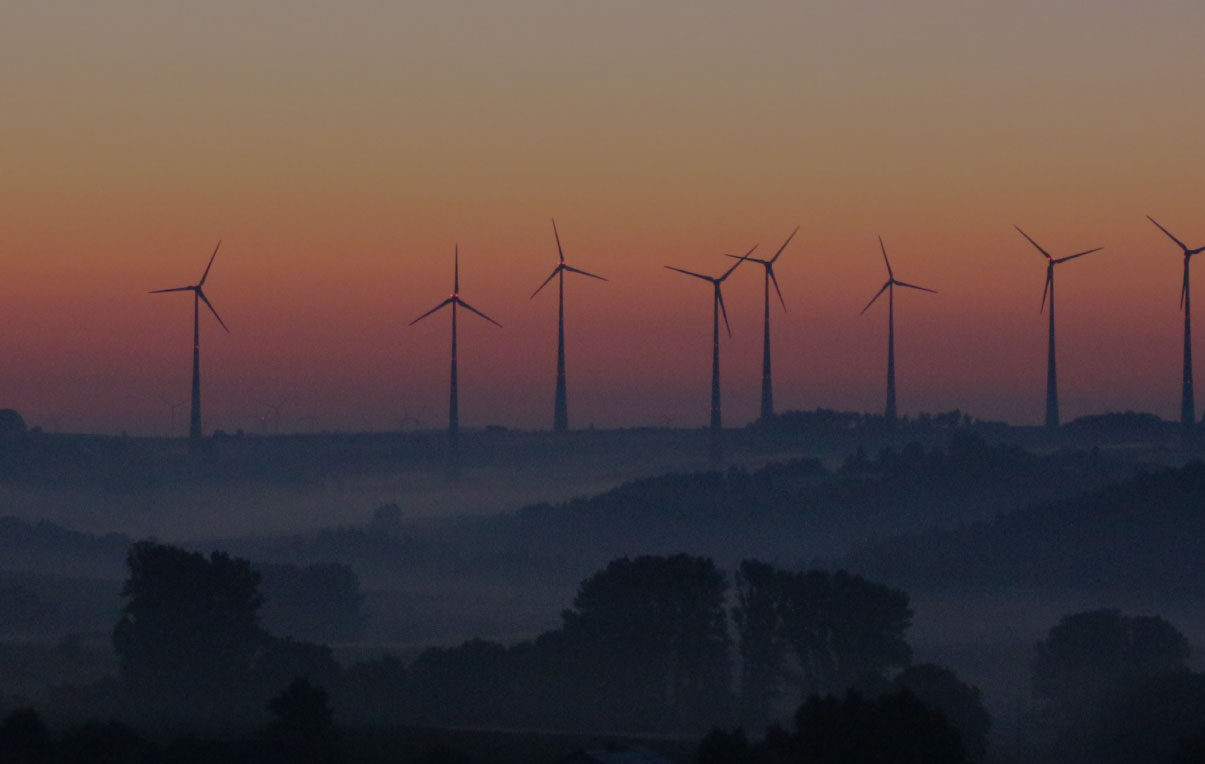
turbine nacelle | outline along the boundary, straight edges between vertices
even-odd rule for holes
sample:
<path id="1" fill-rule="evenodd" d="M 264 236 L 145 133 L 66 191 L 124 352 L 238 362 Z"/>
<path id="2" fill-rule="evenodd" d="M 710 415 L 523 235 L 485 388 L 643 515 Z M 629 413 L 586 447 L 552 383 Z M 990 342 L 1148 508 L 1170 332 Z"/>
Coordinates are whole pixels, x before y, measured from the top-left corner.
<path id="1" fill-rule="evenodd" d="M 605 281 L 609 280 L 604 277 L 575 268 L 566 263 L 556 227 L 554 218 L 552 221 L 558 252 L 559 262 L 550 275 L 532 294 L 529 299 L 533 298 L 550 282 L 559 275 L 568 272 L 574 273 Z"/>
<path id="2" fill-rule="evenodd" d="M 1104 247 L 1097 247 L 1067 256 L 1058 258 L 1053 257 L 1022 230 L 1014 224 L 1015 229 L 1038 250 L 1047 260 L 1047 274 L 1039 312 L 1044 312 L 1047 296 L 1053 288 L 1053 266 L 1102 250 Z"/>
<path id="3" fill-rule="evenodd" d="M 899 286 L 936 294 L 937 290 L 912 284 L 895 279 L 893 271 L 886 253 L 884 245 L 880 235 L 879 240 L 882 253 L 888 273 L 889 277 L 880 289 L 861 311 L 860 314 L 864 314 L 877 300 L 884 292 L 893 291 L 894 286 Z"/>
<path id="4" fill-rule="evenodd" d="M 672 266 L 663 266 L 668 269 L 710 282 L 714 285 L 714 300 L 723 316 L 728 335 L 732 334 L 728 320 L 720 286 L 723 281 L 731 275 L 740 264 L 747 260 L 758 245 L 754 244 L 743 256 L 728 255 L 738 259 L 722 276 L 716 277 L 705 275 Z"/>
<path id="5" fill-rule="evenodd" d="M 219 240 L 204 271 L 200 280 L 197 284 L 186 286 L 166 289 L 152 290 L 148 293 L 162 293 L 188 291 L 194 292 L 195 298 L 203 302 L 218 321 L 222 328 L 229 333 L 229 330 L 212 304 L 205 295 L 203 291 L 203 286 L 208 276 L 221 243 Z"/>

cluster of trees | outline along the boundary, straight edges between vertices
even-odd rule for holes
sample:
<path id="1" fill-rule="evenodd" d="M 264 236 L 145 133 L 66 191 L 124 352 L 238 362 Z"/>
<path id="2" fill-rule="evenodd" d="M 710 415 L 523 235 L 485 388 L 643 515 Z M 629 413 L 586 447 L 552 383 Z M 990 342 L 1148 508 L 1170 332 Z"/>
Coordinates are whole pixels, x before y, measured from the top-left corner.
<path id="1" fill-rule="evenodd" d="M 906 635 L 913 615 L 905 593 L 845 572 L 785 570 L 754 559 L 742 563 L 730 582 L 711 559 L 682 554 L 617 558 L 582 582 L 559 627 L 512 646 L 479 639 L 424 651 L 408 665 L 392 656 L 340 666 L 328 646 L 272 636 L 261 625 L 260 573 L 246 561 L 216 551 L 209 556 L 142 541 L 130 548 L 122 614 L 112 634 L 121 676 L 74 692 L 79 717 L 110 717 L 167 728 L 257 723 L 265 730 L 256 743 L 279 751 L 333 753 L 332 715 L 360 721 L 444 726 L 474 725 L 683 733 L 715 729 L 700 748 L 700 761 L 762 762 L 895 761 L 959 762 L 984 760 L 990 720 L 978 693 L 945 667 L 913 663 Z M 1189 643 L 1176 628 L 1158 616 L 1127 616 L 1114 609 L 1068 615 L 1036 644 L 1032 678 L 1044 721 L 1033 728 L 1046 736 L 1033 750 L 1066 762 L 1180 761 L 1205 747 L 1205 676 L 1188 672 Z M 28 713 L 9 715 L 0 734 L 0 747 L 50 745 Z M 146 745 L 125 727 L 92 725 L 63 736 L 54 746 L 104 739 L 104 745 Z M 896 754 L 879 756 L 873 741 L 890 741 Z M 743 730 L 768 729 L 762 741 L 752 743 Z M 796 707 L 793 732 L 777 726 Z M 264 727 L 266 708 L 277 718 Z"/>
<path id="2" fill-rule="evenodd" d="M 148 722 L 203 721 L 213 723 L 254 716 L 295 677 L 328 689 L 336 712 L 367 720 L 437 724 L 530 726 L 639 731 L 698 731 L 738 721 L 759 725 L 786 714 L 803 696 L 878 686 L 912 660 L 905 636 L 912 615 L 906 594 L 843 572 L 791 572 L 751 559 L 740 566 L 731 608 L 727 576 L 711 559 L 686 555 L 620 557 L 582 582 L 559 627 L 512 646 L 475 639 L 453 647 L 427 649 L 408 665 L 390 657 L 340 667 L 327 646 L 271 636 L 261 625 L 260 573 L 247 562 L 217 551 L 207 556 L 151 542 L 140 542 L 130 548 L 123 611 L 112 636 L 121 671 L 116 693 L 104 694 L 125 699 L 127 711 Z"/>
<path id="3" fill-rule="evenodd" d="M 1066 615 L 1036 646 L 1033 667 L 1033 688 L 1042 710 L 1040 729 L 1053 756 L 1068 763 L 1143 764 L 1150 762 L 1205 761 L 1200 755 L 1205 737 L 1205 675 L 1189 671 L 1190 643 L 1176 627 L 1159 616 L 1131 616 L 1109 608 Z"/>
<path id="4" fill-rule="evenodd" d="M 331 764 L 339 760 L 339 747 L 325 690 L 304 680 L 296 680 L 266 705 L 272 718 L 251 737 L 242 739 L 200 740 L 191 736 L 180 736 L 165 745 L 148 738 L 129 725 L 115 720 L 82 722 L 55 735 L 33 708 L 18 708 L 0 719 L 0 762 L 7 764 L 95 764 L 99 762 L 130 764 L 157 764 L 161 762 L 255 762 L 263 764 Z"/>

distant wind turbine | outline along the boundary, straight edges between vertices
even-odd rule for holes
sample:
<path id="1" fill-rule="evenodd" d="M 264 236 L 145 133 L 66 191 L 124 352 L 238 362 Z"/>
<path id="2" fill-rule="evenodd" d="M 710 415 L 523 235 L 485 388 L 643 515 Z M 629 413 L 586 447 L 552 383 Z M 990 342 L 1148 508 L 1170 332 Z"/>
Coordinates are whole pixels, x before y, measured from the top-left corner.
<path id="1" fill-rule="evenodd" d="M 1148 215 L 1148 219 L 1182 249 L 1184 255 L 1183 266 L 1183 278 L 1180 303 L 1184 313 L 1183 381 L 1182 385 L 1181 422 L 1185 429 L 1192 429 L 1195 424 L 1195 405 L 1192 374 L 1189 263 L 1192 256 L 1205 251 L 1205 247 L 1191 249 Z"/>
<path id="2" fill-rule="evenodd" d="M 763 423 L 768 423 L 773 416 L 770 327 L 770 294 L 769 287 L 772 282 L 784 311 L 786 307 L 772 266 L 799 230 L 798 225 L 773 257 L 768 260 L 753 258 L 746 258 L 764 266 L 765 273 L 764 284 L 764 331 L 762 388 L 760 417 Z M 728 255 L 735 258 L 740 256 Z"/>
<path id="3" fill-rule="evenodd" d="M 1059 415 L 1055 343 L 1054 266 L 1061 263 L 1101 250 L 1102 246 L 1059 258 L 1054 258 L 1015 224 L 1017 231 L 1036 248 L 1047 260 L 1046 276 L 1040 311 L 1045 308 L 1049 295 L 1049 326 L 1046 410 L 1045 424 L 1047 428 L 1053 430 L 1059 428 Z"/>
<path id="4" fill-rule="evenodd" d="M 879 240 L 881 249 L 888 273 L 888 280 L 860 312 L 864 314 L 885 291 L 888 293 L 889 312 L 887 377 L 887 386 L 885 416 L 885 421 L 888 426 L 894 426 L 897 418 L 895 380 L 894 343 L 894 285 L 905 287 L 936 294 L 935 290 L 896 280 L 880 235 Z"/>
<path id="5" fill-rule="evenodd" d="M 722 461 L 722 423 L 721 410 L 718 321 L 722 313 L 729 336 L 731 331 L 722 297 L 721 283 L 758 248 L 756 244 L 719 277 L 713 277 L 670 266 L 664 266 L 668 269 L 710 282 L 714 286 L 713 301 L 713 352 L 710 430 L 710 457 L 712 462 L 717 464 Z"/>
<path id="6" fill-rule="evenodd" d="M 199 354 L 199 304 L 203 301 L 225 331 L 230 332 L 202 290 L 207 278 L 221 243 L 220 239 L 199 281 L 196 285 L 156 290 L 152 290 L 151 293 L 160 293 L 190 291 L 194 293 L 194 333 L 191 402 L 189 436 L 193 441 L 202 437 Z"/>
<path id="7" fill-rule="evenodd" d="M 170 409 L 170 417 L 169 434 L 175 435 L 175 430 L 176 412 L 178 408 L 189 401 L 173 402 L 166 398 L 160 397 L 161 401 Z"/>
<path id="8" fill-rule="evenodd" d="M 412 321 L 409 325 L 412 326 L 425 318 L 451 304 L 452 310 L 451 364 L 449 418 L 449 434 L 451 466 L 454 473 L 459 465 L 458 430 L 458 384 L 457 361 L 457 308 L 462 307 L 499 327 L 502 325 L 461 299 L 459 293 L 458 245 L 456 245 L 454 259 L 454 289 L 450 296 L 433 308 Z"/>
<path id="9" fill-rule="evenodd" d="M 280 434 L 282 422 L 281 417 L 281 410 L 287 401 L 282 399 L 279 403 L 274 404 L 266 401 L 260 401 L 260 405 L 272 410 L 271 419 L 274 423 L 276 434 Z"/>
<path id="10" fill-rule="evenodd" d="M 567 398 L 565 366 L 564 331 L 564 299 L 563 278 L 566 271 L 606 281 L 606 278 L 566 265 L 554 218 L 552 222 L 560 261 L 551 274 L 532 294 L 531 298 L 535 297 L 554 277 L 558 279 L 558 334 L 557 373 L 555 393 L 553 430 L 557 433 L 565 433 L 568 429 Z"/>

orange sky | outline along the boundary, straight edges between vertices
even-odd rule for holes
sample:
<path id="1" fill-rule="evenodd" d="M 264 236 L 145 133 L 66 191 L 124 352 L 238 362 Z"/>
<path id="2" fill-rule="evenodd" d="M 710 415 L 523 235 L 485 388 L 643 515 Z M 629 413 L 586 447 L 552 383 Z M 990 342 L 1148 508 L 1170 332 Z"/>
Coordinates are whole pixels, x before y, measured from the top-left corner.
<path id="1" fill-rule="evenodd" d="M 556 263 L 549 217 L 556 216 L 569 263 L 611 279 L 566 281 L 570 413 L 572 425 L 704 424 L 709 403 L 710 299 L 706 285 L 665 271 L 662 264 L 718 273 L 724 254 L 758 243 L 765 254 L 801 225 L 777 270 L 790 311 L 774 313 L 776 407 L 879 410 L 883 402 L 886 315 L 880 306 L 857 315 L 885 278 L 875 236 L 882 234 L 900 278 L 941 291 L 897 294 L 898 403 L 905 414 L 959 407 L 981 417 L 1037 424 L 1045 399 L 1045 318 L 1038 313 L 1044 263 L 1011 226 L 1018 223 L 1056 256 L 1100 245 L 1104 250 L 1058 269 L 1060 393 L 1064 419 L 1112 409 L 1178 414 L 1182 318 L 1177 306 L 1181 255 L 1143 216 L 1150 213 L 1193 247 L 1204 243 L 1205 63 L 1197 48 L 1205 10 L 1191 2 L 962 3 L 764 3 L 516 2 L 413 3 L 217 2 L 187 7 L 148 1 L 17 3 L 0 12 L 0 234 L 1 402 L 48 429 L 158 434 L 168 429 L 168 401 L 188 398 L 191 313 L 188 295 L 147 295 L 146 290 L 193 283 L 218 238 L 224 242 L 206 290 L 232 331 L 201 325 L 206 429 L 255 429 L 265 401 L 285 400 L 284 429 L 395 428 L 405 411 L 433 427 L 446 421 L 448 318 L 405 325 L 448 295 L 454 243 L 461 244 L 463 298 L 504 324 L 503 330 L 466 317 L 461 334 L 461 420 L 467 425 L 550 426 L 555 355 L 555 292 L 527 299 Z M 734 336 L 723 348 L 725 422 L 739 426 L 757 414 L 761 345 L 761 271 L 738 271 L 724 289 Z"/>

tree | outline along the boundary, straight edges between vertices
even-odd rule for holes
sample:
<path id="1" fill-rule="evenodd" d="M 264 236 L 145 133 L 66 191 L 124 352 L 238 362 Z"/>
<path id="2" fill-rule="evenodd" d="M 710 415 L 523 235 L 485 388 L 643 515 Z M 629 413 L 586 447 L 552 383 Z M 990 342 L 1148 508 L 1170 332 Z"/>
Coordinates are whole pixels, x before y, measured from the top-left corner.
<path id="1" fill-rule="evenodd" d="M 709 559 L 681 554 L 667 557 L 647 556 L 614 559 L 606 568 L 581 583 L 572 608 L 563 613 L 564 631 L 599 663 L 615 692 L 615 707 L 625 718 L 622 722 L 644 726 L 694 727 L 721 721 L 727 710 L 730 678 L 727 654 L 729 641 L 724 603 L 726 587 L 725 577 Z"/>
<path id="2" fill-rule="evenodd" d="M 1033 666 L 1034 695 L 1045 701 L 1047 719 L 1053 734 L 1056 755 L 1069 762 L 1081 757 L 1087 760 L 1094 737 L 1099 737 L 1101 715 L 1131 689 L 1147 679 L 1185 671 L 1190 651 L 1187 640 L 1174 626 L 1158 616 L 1127 616 L 1114 609 L 1103 609 L 1067 615 L 1035 645 L 1036 657 Z"/>
<path id="3" fill-rule="evenodd" d="M 928 707 L 909 692 L 904 691 L 869 701 L 852 692 L 842 698 L 813 696 L 800 707 L 795 716 L 796 732 L 789 737 L 767 735 L 767 745 L 776 748 L 776 761 L 812 764 L 846 764 L 865 762 L 880 764 L 965 764 L 967 760 L 960 736 L 941 713 Z"/>
<path id="4" fill-rule="evenodd" d="M 951 726 L 959 732 L 969 760 L 982 761 L 987 751 L 987 741 L 992 719 L 982 702 L 979 689 L 962 682 L 952 670 L 930 663 L 908 666 L 895 678 L 894 683 L 897 688 L 908 691 L 928 707 L 943 713 Z"/>
<path id="5" fill-rule="evenodd" d="M 321 687 L 312 684 L 304 679 L 294 679 L 288 687 L 268 703 L 268 709 L 275 717 L 266 730 L 265 735 L 275 760 L 299 764 L 316 764 L 337 761 L 336 743 L 327 692 Z"/>
<path id="6" fill-rule="evenodd" d="M 741 660 L 740 702 L 745 722 L 754 728 L 770 720 L 777 698 L 786 655 L 783 622 L 785 583 L 789 575 L 766 563 L 755 560 L 742 561 L 735 578 L 737 604 L 732 610 Z"/>
<path id="7" fill-rule="evenodd" d="M 1037 696 L 1060 705 L 1094 703 L 1115 689 L 1121 680 L 1156 676 L 1185 669 L 1190 652 L 1188 641 L 1172 624 L 1157 616 L 1127 616 L 1114 609 L 1103 609 L 1067 615 L 1035 645 L 1036 658 L 1033 670 L 1034 691 Z"/>
<path id="8" fill-rule="evenodd" d="M 54 749 L 53 739 L 38 713 L 30 707 L 10 712 L 0 724 L 0 762 L 18 762 L 24 764 L 47 764 L 52 760 Z"/>
<path id="9" fill-rule="evenodd" d="M 258 623 L 258 610 L 262 601 L 258 591 L 259 576 L 246 561 L 215 551 L 209 557 L 148 541 L 134 544 L 128 554 L 129 576 L 121 592 L 126 601 L 112 638 L 122 674 L 129 687 L 144 701 L 152 703 L 158 713 L 170 713 L 173 707 L 201 716 L 227 713 L 246 681 L 253 657 L 263 640 Z"/>
<path id="10" fill-rule="evenodd" d="M 907 665 L 911 659 L 911 649 L 903 637 L 913 616 L 905 593 L 842 571 L 834 573 L 814 570 L 784 577 L 783 637 L 793 651 L 798 663 L 798 682 L 806 694 L 842 692 L 869 679 L 879 678 L 889 669 Z"/>

